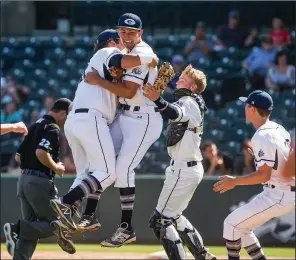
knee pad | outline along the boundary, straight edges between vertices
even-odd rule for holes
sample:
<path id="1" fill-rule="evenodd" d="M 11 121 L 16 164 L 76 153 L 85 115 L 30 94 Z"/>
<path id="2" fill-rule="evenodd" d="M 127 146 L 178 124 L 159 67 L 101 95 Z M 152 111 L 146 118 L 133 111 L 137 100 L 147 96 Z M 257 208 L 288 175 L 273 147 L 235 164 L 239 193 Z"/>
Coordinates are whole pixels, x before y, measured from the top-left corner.
<path id="1" fill-rule="evenodd" d="M 168 218 L 167 218 L 162 215 L 157 211 L 155 211 L 153 215 L 150 217 L 149 222 L 149 227 L 152 228 L 155 235 L 160 241 L 164 235 L 166 227 L 172 224 L 172 219 Z"/>

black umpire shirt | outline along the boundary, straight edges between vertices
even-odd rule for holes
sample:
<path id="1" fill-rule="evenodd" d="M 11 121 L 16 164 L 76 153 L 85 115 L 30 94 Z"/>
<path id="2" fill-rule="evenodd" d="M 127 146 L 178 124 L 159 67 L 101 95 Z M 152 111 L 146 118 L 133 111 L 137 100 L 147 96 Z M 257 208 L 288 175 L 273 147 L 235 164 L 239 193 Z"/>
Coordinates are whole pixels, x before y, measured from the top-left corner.
<path id="1" fill-rule="evenodd" d="M 43 172 L 47 174 L 51 177 L 55 175 L 53 171 L 41 163 L 38 159 L 36 155 L 36 150 L 41 149 L 49 153 L 54 161 L 58 163 L 59 149 L 59 137 L 60 129 L 55 120 L 51 115 L 45 115 L 35 123 L 29 128 L 28 133 L 24 140 L 21 144 L 17 152 L 20 157 L 21 165 L 21 169 L 30 169 L 37 170 Z"/>

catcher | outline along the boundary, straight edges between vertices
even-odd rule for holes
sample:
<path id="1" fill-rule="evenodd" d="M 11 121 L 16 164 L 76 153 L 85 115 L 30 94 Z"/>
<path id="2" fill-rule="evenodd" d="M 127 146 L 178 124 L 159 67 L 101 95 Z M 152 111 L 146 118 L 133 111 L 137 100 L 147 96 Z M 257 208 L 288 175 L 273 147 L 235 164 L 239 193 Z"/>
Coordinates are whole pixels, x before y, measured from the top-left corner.
<path id="1" fill-rule="evenodd" d="M 166 170 L 166 177 L 163 188 L 159 197 L 155 212 L 149 220 L 149 224 L 156 236 L 162 244 L 169 259 L 185 259 L 186 256 L 183 244 L 187 246 L 195 259 L 217 259 L 204 246 L 202 238 L 196 229 L 182 213 L 187 207 L 196 189 L 203 177 L 204 172 L 202 164 L 202 157 L 200 149 L 200 145 L 203 128 L 203 121 L 204 115 L 207 109 L 201 94 L 206 89 L 206 77 L 204 73 L 194 68 L 190 65 L 183 71 L 177 83 L 177 89 L 174 93 L 175 103 L 169 103 L 163 99 L 160 95 L 166 87 L 167 81 L 173 77 L 173 70 L 169 63 L 165 63 L 161 69 L 160 67 L 159 75 L 154 85 L 146 84 L 143 89 L 144 95 L 155 103 L 163 115 L 169 119 L 169 124 L 167 130 L 166 143 L 170 157 L 172 158 L 169 166 Z"/>

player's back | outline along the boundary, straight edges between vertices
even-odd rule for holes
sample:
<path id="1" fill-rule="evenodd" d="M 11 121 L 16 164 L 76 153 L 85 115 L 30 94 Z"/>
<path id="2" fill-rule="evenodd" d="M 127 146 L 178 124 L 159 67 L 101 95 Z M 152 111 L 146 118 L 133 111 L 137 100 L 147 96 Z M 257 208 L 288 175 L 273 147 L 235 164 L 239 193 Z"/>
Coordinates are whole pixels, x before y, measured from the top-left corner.
<path id="1" fill-rule="evenodd" d="M 147 83 L 148 78 L 149 74 L 149 66 L 147 65 L 143 65 L 141 66 L 136 67 L 129 69 L 127 69 L 123 78 L 123 80 L 130 81 L 138 84 L 141 85 L 137 91 L 134 97 L 130 99 L 121 97 L 120 96 L 119 101 L 121 104 L 125 104 L 137 106 L 155 106 L 154 102 L 147 98 L 143 95 L 142 86 Z M 129 53 L 134 54 L 152 54 L 154 53 L 152 49 L 146 42 L 142 41 L 134 47 Z M 123 50 L 123 52 L 127 52 L 127 50 Z"/>
<path id="2" fill-rule="evenodd" d="M 260 167 L 265 163 L 273 168 L 272 171 L 271 177 L 268 183 L 279 186 L 285 185 L 295 185 L 295 179 L 291 181 L 287 180 L 282 177 L 282 171 L 287 161 L 290 151 L 290 135 L 283 126 L 271 121 L 269 121 L 259 128 L 258 128 L 252 139 L 252 143 L 255 159 L 256 168 Z"/>
<path id="3" fill-rule="evenodd" d="M 194 98 L 189 96 L 186 96 L 179 99 L 175 104 L 182 109 L 182 111 L 179 119 L 176 119 L 175 122 L 179 122 L 188 123 L 187 129 L 184 134 L 183 138 L 175 145 L 168 148 L 168 152 L 171 158 L 175 160 L 184 161 L 202 161 L 202 157 L 200 149 L 203 119 L 199 104 L 197 102 Z"/>
<path id="4" fill-rule="evenodd" d="M 109 72 L 108 63 L 112 55 L 116 53 L 120 53 L 117 48 L 108 47 L 98 50 L 93 56 L 87 66 L 81 80 L 78 85 L 73 103 L 73 109 L 86 108 L 97 110 L 106 118 L 110 124 L 113 120 L 116 112 L 117 102 L 117 96 L 105 89 L 98 86 L 94 86 L 89 84 L 84 81 L 84 78 L 87 73 L 92 71 L 92 68 L 96 69 L 101 77 L 108 80 L 112 81 L 113 80 Z"/>

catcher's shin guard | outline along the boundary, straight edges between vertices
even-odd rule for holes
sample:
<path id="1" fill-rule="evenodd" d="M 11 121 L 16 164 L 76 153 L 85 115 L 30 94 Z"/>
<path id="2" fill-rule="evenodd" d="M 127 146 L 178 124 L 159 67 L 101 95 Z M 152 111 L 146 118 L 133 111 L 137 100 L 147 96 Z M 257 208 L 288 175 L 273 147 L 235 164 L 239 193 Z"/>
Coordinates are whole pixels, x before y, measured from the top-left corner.
<path id="1" fill-rule="evenodd" d="M 194 257 L 194 259 L 200 260 L 204 260 L 205 258 L 206 251 L 203 245 L 203 243 L 199 234 L 196 229 L 190 230 L 186 228 L 184 231 L 178 231 L 179 234 L 183 242 L 187 247 L 191 253 Z"/>
<path id="2" fill-rule="evenodd" d="M 165 251 L 167 255 L 170 260 L 181 260 L 186 258 L 186 254 L 180 238 L 178 233 L 172 223 L 172 220 L 161 215 L 159 212 L 155 211 L 154 215 L 150 218 L 149 222 L 149 226 L 153 229 L 153 231 L 156 236 L 160 241 L 163 246 Z"/>

